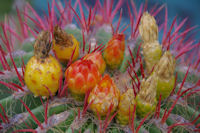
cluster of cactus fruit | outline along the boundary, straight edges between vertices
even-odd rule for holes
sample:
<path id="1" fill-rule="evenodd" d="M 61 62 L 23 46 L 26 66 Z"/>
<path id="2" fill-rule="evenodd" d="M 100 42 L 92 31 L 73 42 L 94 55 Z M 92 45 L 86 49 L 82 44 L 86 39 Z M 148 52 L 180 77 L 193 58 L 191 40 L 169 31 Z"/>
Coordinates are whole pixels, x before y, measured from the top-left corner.
<path id="1" fill-rule="evenodd" d="M 49 12 L 46 24 L 40 17 L 31 6 L 27 4 L 35 16 L 36 20 L 29 15 L 25 8 L 23 21 L 17 8 L 20 25 L 21 23 L 23 39 L 6 24 L 2 24 L 2 28 L 4 36 L 0 36 L 5 48 L 0 46 L 0 60 L 1 64 L 0 68 L 0 82 L 3 93 L 13 90 L 12 94 L 1 95 L 0 102 L 0 132 L 67 132 L 144 132 L 200 132 L 200 110 L 197 105 L 200 101 L 198 97 L 200 89 L 199 69 L 200 51 L 195 49 L 199 49 L 200 43 L 193 44 L 194 40 L 184 42 L 185 35 L 194 28 L 188 29 L 179 34 L 181 27 L 185 24 L 185 20 L 172 32 L 176 19 L 172 23 L 170 30 L 167 33 L 167 21 L 164 22 L 164 37 L 161 45 L 158 40 L 159 28 L 156 22 L 155 17 L 164 6 L 159 7 L 157 10 L 153 9 L 147 12 L 146 6 L 141 5 L 138 13 L 132 0 L 131 5 L 134 10 L 133 15 L 127 2 L 130 17 L 131 33 L 130 37 L 127 41 L 124 33 L 127 28 L 126 26 L 119 34 L 119 30 L 122 14 L 122 9 L 115 31 L 112 24 L 112 20 L 115 16 L 117 10 L 121 7 L 123 0 L 119 1 L 112 13 L 112 2 L 108 1 L 103 4 L 98 0 L 93 9 L 86 6 L 89 12 L 88 20 L 87 21 L 82 8 L 82 3 L 78 0 L 73 8 L 70 1 L 65 3 L 66 8 L 63 8 L 61 3 L 57 3 L 53 0 L 51 10 L 49 7 Z M 13 42 L 7 38 L 12 35 L 19 40 L 25 40 L 29 37 L 27 29 L 35 38 L 33 46 L 29 44 L 23 44 L 22 51 L 26 51 L 21 61 L 20 57 L 13 58 L 16 51 L 13 46 Z M 193 64 L 183 55 L 193 50 L 199 57 L 191 59 Z M 30 19 L 40 31 L 33 31 L 27 24 L 27 19 Z M 71 24 L 73 14 L 80 26 L 81 30 Z M 61 15 L 58 21 L 54 13 L 54 6 L 56 6 Z M 81 19 L 75 9 L 79 4 Z M 185 68 L 181 62 L 191 65 Z M 180 42 L 187 46 L 178 45 Z M 187 79 L 189 75 L 193 80 Z"/>

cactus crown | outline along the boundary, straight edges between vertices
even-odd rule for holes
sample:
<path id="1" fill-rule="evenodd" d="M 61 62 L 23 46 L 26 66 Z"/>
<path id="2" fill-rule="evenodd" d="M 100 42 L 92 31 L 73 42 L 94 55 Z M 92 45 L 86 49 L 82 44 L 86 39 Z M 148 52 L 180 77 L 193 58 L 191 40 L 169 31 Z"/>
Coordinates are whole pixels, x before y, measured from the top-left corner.
<path id="1" fill-rule="evenodd" d="M 41 31 L 38 36 L 35 42 L 34 47 L 34 53 L 35 57 L 39 60 L 39 59 L 43 59 L 47 57 L 48 57 L 50 49 L 51 49 L 50 34 L 48 31 Z"/>
<path id="2" fill-rule="evenodd" d="M 139 29 L 139 31 L 143 41 L 146 42 L 151 42 L 158 39 L 158 24 L 157 26 L 156 21 L 154 17 L 152 16 L 147 12 L 145 12 L 141 18 Z"/>
<path id="3" fill-rule="evenodd" d="M 70 35 L 69 35 L 57 25 L 57 26 L 54 27 L 54 31 L 53 36 L 54 34 L 55 43 L 62 46 L 72 46 L 73 44 L 72 40 Z"/>
<path id="4" fill-rule="evenodd" d="M 164 79 L 168 79 L 172 76 L 173 76 L 175 69 L 175 60 L 171 53 L 168 51 L 166 51 L 161 58 L 159 62 L 155 68 L 155 72 L 157 73 L 158 77 Z"/>
<path id="5" fill-rule="evenodd" d="M 152 104 L 151 103 L 153 104 L 156 96 L 156 92 L 157 80 L 156 82 L 157 78 L 154 73 L 153 75 L 152 75 L 147 79 L 145 80 L 144 78 L 141 84 L 141 89 L 139 93 L 138 92 L 138 96 L 142 99 L 140 100 L 144 100 L 142 101 L 144 102 Z"/>

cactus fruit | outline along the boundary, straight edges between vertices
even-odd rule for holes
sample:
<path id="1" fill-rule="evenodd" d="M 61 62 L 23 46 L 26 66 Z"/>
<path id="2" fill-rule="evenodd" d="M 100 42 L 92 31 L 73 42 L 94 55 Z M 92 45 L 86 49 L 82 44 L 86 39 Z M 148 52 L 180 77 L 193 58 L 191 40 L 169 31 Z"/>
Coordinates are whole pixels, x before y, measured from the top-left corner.
<path id="1" fill-rule="evenodd" d="M 159 98 L 160 94 L 162 95 L 162 99 L 163 99 L 167 98 L 170 94 L 173 88 L 174 88 L 175 82 L 175 78 L 174 74 L 175 68 L 175 60 L 171 53 L 168 51 L 166 51 L 161 58 L 159 62 L 156 66 L 154 70 L 154 71 L 158 78 L 157 87 L 157 99 Z"/>
<path id="2" fill-rule="evenodd" d="M 107 44 L 103 54 L 106 64 L 112 69 L 115 69 L 120 67 L 122 62 L 124 58 L 125 44 L 125 35 L 123 34 L 115 34 L 112 38 Z"/>
<path id="3" fill-rule="evenodd" d="M 65 63 L 70 60 L 70 59 L 72 55 L 73 54 L 72 61 L 76 60 L 78 58 L 79 54 L 79 43 L 73 35 L 69 34 L 69 35 L 58 26 L 55 26 L 54 31 L 54 32 L 53 49 L 57 57 L 60 61 Z M 74 54 L 72 53 L 74 52 Z"/>
<path id="4" fill-rule="evenodd" d="M 140 24 L 139 29 L 140 34 L 143 41 L 142 46 L 144 58 L 146 65 L 147 73 L 149 74 L 151 73 L 153 68 L 159 61 L 161 57 L 162 53 L 162 48 L 158 41 L 158 27 L 156 23 L 155 18 L 152 16 L 147 12 L 145 12 L 142 17 L 141 20 Z"/>
<path id="5" fill-rule="evenodd" d="M 141 117 L 145 117 L 149 112 L 150 114 L 154 112 L 156 108 L 157 103 L 156 96 L 157 79 L 156 75 L 151 75 L 151 76 L 146 79 L 146 81 L 144 78 L 141 84 L 141 88 L 139 92 L 136 97 L 136 106 L 137 104 L 136 109 L 137 115 Z"/>
<path id="6" fill-rule="evenodd" d="M 119 101 L 120 96 L 120 92 L 113 81 L 110 77 L 110 76 L 106 74 L 102 79 L 95 87 L 90 93 L 89 97 L 88 98 L 88 103 L 91 103 L 90 108 L 97 116 L 98 113 L 101 117 L 105 117 L 108 112 L 109 112 L 109 109 L 112 105 L 111 112 L 110 111 L 111 115 L 117 108 Z"/>
<path id="7" fill-rule="evenodd" d="M 95 64 L 97 65 L 100 73 L 103 74 L 105 70 L 106 66 L 105 62 L 102 56 L 101 52 L 95 52 L 88 54 L 82 59 L 86 60 L 90 60 Z"/>
<path id="8" fill-rule="evenodd" d="M 146 69 L 149 75 L 152 71 L 153 67 L 155 67 L 155 66 L 159 61 L 162 55 L 162 53 L 161 46 L 157 40 L 155 40 L 155 41 L 143 44 L 142 46 L 143 50 L 144 59 L 146 64 L 144 65 L 146 65 Z"/>
<path id="9" fill-rule="evenodd" d="M 156 40 L 158 40 L 158 26 L 157 26 L 155 18 L 152 16 L 147 12 L 143 13 L 143 14 L 141 18 L 139 29 L 139 31 L 143 41 L 144 41 L 144 43 L 148 42 L 152 42 Z"/>
<path id="10" fill-rule="evenodd" d="M 72 95 L 75 99 L 79 100 L 79 101 L 84 99 L 84 97 L 85 93 L 91 89 L 93 89 L 98 82 L 100 81 L 101 77 L 100 73 L 97 66 L 92 61 L 88 60 L 78 60 L 69 66 L 65 72 L 65 76 L 68 87 Z"/>
<path id="11" fill-rule="evenodd" d="M 118 107 L 118 112 L 116 118 L 117 116 L 117 122 L 121 124 L 121 125 L 125 125 L 129 124 L 133 114 L 135 102 L 135 96 L 133 90 L 134 89 L 128 89 L 127 91 L 120 96 L 120 101 Z"/>
<path id="12" fill-rule="evenodd" d="M 29 90 L 36 96 L 49 96 L 50 94 L 55 95 L 55 94 L 59 87 L 59 80 L 62 75 L 62 70 L 61 66 L 57 60 L 55 58 L 48 54 L 50 50 L 51 46 L 49 42 L 49 32 L 43 31 L 38 35 L 38 37 L 34 45 L 34 55 L 28 62 L 26 66 L 24 78 L 26 84 Z"/>

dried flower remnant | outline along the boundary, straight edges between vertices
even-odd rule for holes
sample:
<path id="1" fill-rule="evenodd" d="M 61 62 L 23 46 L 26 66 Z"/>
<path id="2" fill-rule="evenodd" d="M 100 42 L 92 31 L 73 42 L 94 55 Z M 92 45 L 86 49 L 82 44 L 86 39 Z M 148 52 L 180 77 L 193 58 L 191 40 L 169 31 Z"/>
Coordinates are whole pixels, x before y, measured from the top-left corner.
<path id="1" fill-rule="evenodd" d="M 68 34 L 58 26 L 55 26 L 54 29 L 54 36 L 53 45 L 53 49 L 57 57 L 60 61 L 65 63 L 70 60 L 70 59 L 73 54 L 72 61 L 73 61 L 77 59 L 79 55 L 79 43 L 76 39 L 72 34 Z M 74 51 L 74 55 L 73 53 Z"/>
<path id="2" fill-rule="evenodd" d="M 115 34 L 112 38 L 107 44 L 103 54 L 105 61 L 109 68 L 110 67 L 111 69 L 115 69 L 120 67 L 122 62 L 124 58 L 125 44 L 125 35 L 123 34 Z"/>
<path id="3" fill-rule="evenodd" d="M 66 81 L 68 85 L 69 90 L 74 98 L 78 100 L 83 100 L 86 92 L 94 88 L 96 84 L 100 81 L 101 77 L 100 73 L 97 66 L 92 61 L 88 60 L 78 60 L 69 66 L 65 72 L 65 75 Z"/>
<path id="4" fill-rule="evenodd" d="M 102 79 L 91 92 L 88 99 L 88 103 L 91 103 L 92 100 L 93 101 L 92 104 L 90 105 L 90 109 L 97 115 L 97 114 L 101 116 L 101 117 L 105 117 L 108 112 L 110 111 L 111 114 L 116 110 L 119 103 L 120 93 L 120 92 L 113 81 L 112 80 L 109 75 L 106 74 Z"/>
<path id="5" fill-rule="evenodd" d="M 141 20 L 140 26 L 139 27 L 139 31 L 142 38 L 143 42 L 142 46 L 143 50 L 144 59 L 146 64 L 146 68 L 149 75 L 151 73 L 154 66 L 158 63 L 160 58 L 162 54 L 162 50 L 161 46 L 158 41 L 158 26 L 157 26 L 155 18 L 149 14 L 150 13 L 145 12 L 142 17 Z"/>
<path id="6" fill-rule="evenodd" d="M 157 99 L 159 98 L 160 94 L 162 95 L 162 99 L 163 99 L 167 98 L 170 94 L 173 88 L 174 88 L 175 80 L 174 72 L 175 70 L 175 60 L 171 53 L 169 52 L 171 51 L 166 51 L 161 58 L 159 62 L 156 66 L 154 70 L 154 71 L 158 78 L 157 87 Z"/>
<path id="7" fill-rule="evenodd" d="M 34 55 L 28 62 L 26 66 L 24 77 L 25 82 L 29 90 L 36 96 L 44 96 L 55 95 L 55 94 L 59 87 L 59 79 L 62 75 L 62 71 L 61 66 L 59 63 L 53 56 L 49 55 L 49 52 L 51 47 L 50 38 L 49 39 L 50 35 L 49 32 L 45 31 L 42 31 L 38 36 L 38 37 L 34 45 Z"/>
<path id="8" fill-rule="evenodd" d="M 139 116 L 142 117 L 146 116 L 149 113 L 153 113 L 155 111 L 157 102 L 156 97 L 157 78 L 156 75 L 151 75 L 151 76 L 146 79 L 146 81 L 144 78 L 141 84 L 141 88 L 139 92 L 136 97 L 136 105 L 137 103 L 136 111 Z"/>
<path id="9" fill-rule="evenodd" d="M 117 121 L 119 123 L 123 125 L 125 125 L 130 124 L 131 120 L 131 119 L 133 116 L 135 101 L 135 96 L 133 90 L 134 89 L 128 89 L 127 91 L 120 96 L 120 101 L 118 106 Z"/>

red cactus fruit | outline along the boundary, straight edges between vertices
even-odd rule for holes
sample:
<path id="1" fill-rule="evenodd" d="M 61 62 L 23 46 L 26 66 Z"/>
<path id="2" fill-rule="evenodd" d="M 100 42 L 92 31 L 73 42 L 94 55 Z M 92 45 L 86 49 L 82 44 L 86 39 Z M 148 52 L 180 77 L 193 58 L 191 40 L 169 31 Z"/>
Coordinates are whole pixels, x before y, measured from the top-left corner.
<path id="1" fill-rule="evenodd" d="M 103 54 L 106 64 L 112 69 L 114 69 L 119 68 L 124 58 L 125 44 L 125 35 L 123 34 L 116 34 L 116 36 L 115 34 L 109 42 L 108 42 L 104 51 L 104 54 Z"/>
<path id="2" fill-rule="evenodd" d="M 106 66 L 105 62 L 102 56 L 101 52 L 92 52 L 94 53 L 87 54 L 83 59 L 87 60 L 91 60 L 94 64 L 96 64 L 98 68 L 100 73 L 103 74 L 105 70 Z"/>
<path id="3" fill-rule="evenodd" d="M 91 61 L 89 60 L 79 60 L 71 64 L 67 69 L 65 73 L 66 81 L 68 85 L 68 87 L 73 97 L 77 100 L 83 100 L 84 98 L 85 93 L 89 90 L 94 88 L 96 84 L 100 81 L 101 77 L 100 73 L 97 66 Z"/>

